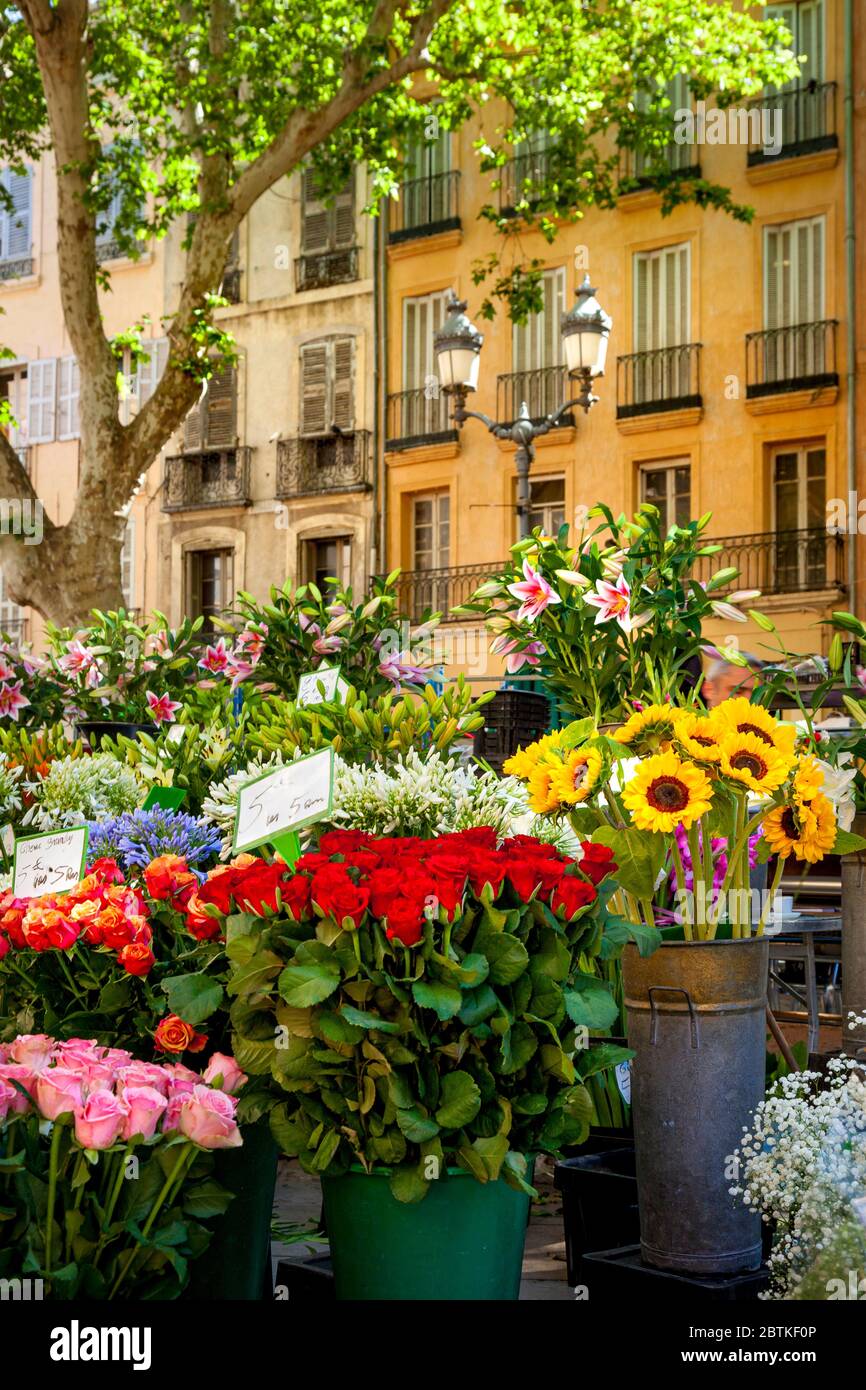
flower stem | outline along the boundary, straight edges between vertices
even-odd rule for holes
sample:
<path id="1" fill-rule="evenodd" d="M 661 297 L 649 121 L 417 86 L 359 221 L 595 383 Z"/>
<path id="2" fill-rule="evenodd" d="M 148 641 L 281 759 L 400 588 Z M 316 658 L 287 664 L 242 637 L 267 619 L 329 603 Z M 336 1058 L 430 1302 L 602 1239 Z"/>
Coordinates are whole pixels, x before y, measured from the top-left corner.
<path id="1" fill-rule="evenodd" d="M 782 856 L 778 855 L 772 882 L 761 915 L 756 932 L 757 936 L 763 936 L 766 920 L 772 908 L 777 891 L 783 874 L 785 861 Z"/>
<path id="2" fill-rule="evenodd" d="M 683 902 L 687 893 L 685 869 L 678 841 L 674 833 L 671 842 L 678 884 L 682 895 L 681 902 Z M 693 939 L 692 924 L 689 918 L 688 908 L 686 906 L 683 916 L 683 924 L 685 939 L 688 941 Z M 692 864 L 693 886 L 696 881 L 696 867 L 693 847 L 691 841 L 691 829 L 689 833 Z M 693 890 L 692 897 L 694 902 L 696 897 Z"/>
<path id="3" fill-rule="evenodd" d="M 50 1275 L 52 1258 L 54 1207 L 55 1207 L 58 1171 L 59 1150 L 62 1137 L 62 1127 L 55 1119 L 52 1130 L 49 1160 L 49 1177 L 47 1203 L 45 1243 L 44 1249 L 45 1273 Z"/>
<path id="4" fill-rule="evenodd" d="M 159 1212 L 191 1152 L 194 1152 L 194 1145 L 189 1142 L 183 1146 L 176 1162 L 171 1172 L 166 1179 L 142 1229 L 142 1240 L 146 1239 Z M 138 1252 L 139 1246 L 135 1245 L 130 1251 L 126 1261 L 115 1282 L 108 1296 L 109 1301 L 114 1298 L 123 1282 Z"/>

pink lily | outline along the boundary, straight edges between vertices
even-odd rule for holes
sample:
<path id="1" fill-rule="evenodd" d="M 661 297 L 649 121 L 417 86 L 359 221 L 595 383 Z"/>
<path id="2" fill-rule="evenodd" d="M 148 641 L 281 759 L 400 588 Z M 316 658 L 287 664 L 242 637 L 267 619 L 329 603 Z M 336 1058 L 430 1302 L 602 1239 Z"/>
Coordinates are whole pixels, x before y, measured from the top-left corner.
<path id="1" fill-rule="evenodd" d="M 225 673 L 231 676 L 230 688 L 233 693 L 239 686 L 253 674 L 254 664 L 236 655 L 231 655 Z"/>
<path id="2" fill-rule="evenodd" d="M 313 643 L 313 650 L 322 655 L 326 655 L 339 650 L 343 644 L 343 639 L 335 635 L 318 637 Z"/>
<path id="3" fill-rule="evenodd" d="M 506 670 L 508 674 L 516 674 L 525 664 L 534 667 L 539 666 L 539 656 L 545 649 L 543 642 L 534 641 L 521 649 L 518 640 L 507 640 L 499 638 L 491 646 L 491 653 L 497 652 L 505 657 Z"/>
<path id="4" fill-rule="evenodd" d="M 269 630 L 267 625 L 263 624 L 257 628 L 245 628 L 239 635 L 237 641 L 237 648 L 244 652 L 247 659 L 256 665 L 263 654 L 265 640 Z"/>
<path id="5" fill-rule="evenodd" d="M 215 674 L 219 674 L 225 671 L 229 661 L 229 654 L 226 643 L 225 638 L 221 637 L 214 645 L 207 645 L 204 656 L 197 663 L 200 668 Z"/>
<path id="6" fill-rule="evenodd" d="M 12 683 L 3 683 L 0 687 L 0 717 L 9 717 L 17 723 L 20 710 L 30 705 L 30 701 L 22 694 L 22 680 Z"/>
<path id="7" fill-rule="evenodd" d="M 75 639 L 69 643 L 65 654 L 58 659 L 58 665 L 65 671 L 71 674 L 78 674 L 88 670 L 95 661 L 95 655 L 90 649 L 83 645 L 81 641 Z"/>
<path id="8" fill-rule="evenodd" d="M 175 722 L 176 713 L 181 707 L 181 702 L 172 701 L 167 694 L 159 696 L 149 690 L 145 692 L 150 713 L 153 720 L 157 725 Z"/>
<path id="9" fill-rule="evenodd" d="M 614 585 L 603 579 L 596 580 L 596 593 L 585 595 L 585 603 L 598 608 L 595 625 L 615 620 L 627 637 L 651 621 L 652 614 L 649 610 L 636 615 L 630 614 L 631 589 L 621 573 Z"/>
<path id="10" fill-rule="evenodd" d="M 553 603 L 560 604 L 561 600 L 547 580 L 525 559 L 523 563 L 524 580 L 508 585 L 508 592 L 522 601 L 517 614 L 517 621 L 525 620 L 532 622 L 542 614 L 548 605 Z"/>
<path id="11" fill-rule="evenodd" d="M 13 679 L 15 674 L 15 667 L 11 662 L 7 661 L 4 655 L 0 653 L 0 681 L 5 681 Z"/>
<path id="12" fill-rule="evenodd" d="M 388 657 L 378 665 L 378 673 L 385 678 L 391 680 L 396 687 L 402 684 L 421 684 L 427 680 L 427 673 L 421 668 L 400 660 L 395 657 Z"/>

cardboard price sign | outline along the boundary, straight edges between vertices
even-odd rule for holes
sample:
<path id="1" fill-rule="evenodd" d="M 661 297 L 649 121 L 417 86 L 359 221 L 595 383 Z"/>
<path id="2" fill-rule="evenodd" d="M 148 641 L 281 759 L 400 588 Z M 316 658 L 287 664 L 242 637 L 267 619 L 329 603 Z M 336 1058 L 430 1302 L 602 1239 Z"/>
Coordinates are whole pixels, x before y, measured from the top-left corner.
<path id="1" fill-rule="evenodd" d="M 80 881 L 85 872 L 88 834 L 86 826 L 15 839 L 12 888 L 15 896 L 24 898 L 68 891 Z"/>
<path id="2" fill-rule="evenodd" d="M 326 702 L 344 702 L 348 686 L 341 676 L 339 667 L 321 667 L 317 670 L 303 674 L 299 679 L 296 702 L 300 706 L 308 706 Z"/>
<path id="3" fill-rule="evenodd" d="M 275 843 L 287 834 L 325 818 L 330 814 L 333 794 L 334 753 L 331 747 L 265 773 L 240 787 L 234 828 L 233 849 L 235 853 L 257 847 L 268 842 Z"/>

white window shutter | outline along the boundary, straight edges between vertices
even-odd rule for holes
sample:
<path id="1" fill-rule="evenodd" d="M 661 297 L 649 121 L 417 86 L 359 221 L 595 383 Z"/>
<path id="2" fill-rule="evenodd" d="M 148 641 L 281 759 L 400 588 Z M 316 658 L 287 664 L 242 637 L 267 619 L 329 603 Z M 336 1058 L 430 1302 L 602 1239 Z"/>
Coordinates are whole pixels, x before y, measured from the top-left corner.
<path id="1" fill-rule="evenodd" d="M 327 432 L 332 422 L 328 420 L 329 401 L 328 343 L 322 342 L 311 342 L 301 346 L 300 355 L 300 433 L 307 436 L 319 436 Z"/>
<path id="2" fill-rule="evenodd" d="M 134 607 L 135 551 L 135 520 L 130 517 L 127 521 L 120 558 L 122 595 L 125 607 L 129 609 Z"/>
<path id="3" fill-rule="evenodd" d="M 60 358 L 58 375 L 59 379 L 57 417 L 57 439 L 68 440 L 78 437 L 80 430 L 79 405 L 80 379 L 78 364 L 73 355 Z"/>
<path id="4" fill-rule="evenodd" d="M 168 339 L 162 338 L 141 344 L 148 356 L 138 362 L 133 387 L 133 393 L 137 400 L 137 407 L 139 411 L 153 394 L 165 369 L 168 357 Z"/>
<path id="5" fill-rule="evenodd" d="M 8 169 L 0 173 L 0 180 L 11 199 L 11 208 L 3 207 L 0 211 L 0 259 L 16 259 L 29 257 L 31 251 L 32 233 L 32 173 L 28 170 L 21 174 Z"/>
<path id="6" fill-rule="evenodd" d="M 28 366 L 28 444 L 54 441 L 56 430 L 55 416 L 56 412 L 57 358 L 47 358 L 30 362 Z"/>

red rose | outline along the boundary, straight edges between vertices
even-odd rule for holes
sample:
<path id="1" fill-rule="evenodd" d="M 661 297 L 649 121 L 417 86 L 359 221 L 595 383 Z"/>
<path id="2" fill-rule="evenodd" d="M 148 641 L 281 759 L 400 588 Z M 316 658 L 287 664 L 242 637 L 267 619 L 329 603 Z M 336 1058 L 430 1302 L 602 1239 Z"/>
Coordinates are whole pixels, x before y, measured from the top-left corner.
<path id="1" fill-rule="evenodd" d="M 503 841 L 502 850 L 516 852 L 521 856 L 527 856 L 543 858 L 555 858 L 559 856 L 559 852 L 554 845 L 547 842 L 539 841 L 534 836 L 518 835 Z"/>
<path id="2" fill-rule="evenodd" d="M 118 956 L 118 960 L 128 974 L 135 976 L 143 976 L 147 974 L 155 962 L 155 955 L 148 946 L 142 943 L 132 943 L 123 947 Z"/>
<path id="3" fill-rule="evenodd" d="M 524 903 L 528 902 L 536 889 L 544 883 L 539 863 L 528 859 L 512 859 L 508 861 L 507 870 L 507 877 L 519 899 Z"/>
<path id="4" fill-rule="evenodd" d="M 268 862 L 260 860 L 254 865 L 244 871 L 234 889 L 234 896 L 238 904 L 250 911 L 259 915 L 266 910 L 275 911 L 277 904 L 277 893 L 282 887 L 283 876 L 288 872 L 286 865 L 281 861 Z"/>
<path id="5" fill-rule="evenodd" d="M 330 864 L 324 867 L 315 874 L 311 887 L 311 899 L 324 915 L 331 917 L 341 926 L 348 917 L 356 929 L 369 904 L 370 890 L 366 885 L 356 885 L 343 865 Z"/>
<path id="6" fill-rule="evenodd" d="M 283 908 L 287 910 L 295 921 L 300 921 L 305 917 L 309 916 L 310 904 L 310 880 L 303 875 L 295 874 L 292 878 L 280 885 L 280 891 Z"/>
<path id="7" fill-rule="evenodd" d="M 469 877 L 472 888 L 476 895 L 480 897 L 485 885 L 489 882 L 493 889 L 493 897 L 497 895 L 504 879 L 507 867 L 507 862 L 505 858 L 496 854 L 491 854 L 480 852 L 475 854 L 469 865 Z"/>
<path id="8" fill-rule="evenodd" d="M 294 866 L 295 872 L 315 873 L 317 870 L 330 863 L 329 856 L 320 852 L 312 851 L 304 854 L 297 860 Z"/>
<path id="9" fill-rule="evenodd" d="M 100 883 L 123 883 L 123 875 L 115 860 L 108 857 L 103 857 L 94 861 L 89 870 L 89 874 L 95 876 Z"/>
<path id="10" fill-rule="evenodd" d="M 219 920 L 204 910 L 204 905 L 197 893 L 193 893 L 187 898 L 185 924 L 188 932 L 197 940 L 210 940 L 221 936 L 221 925 Z"/>
<path id="11" fill-rule="evenodd" d="M 444 910 L 448 917 L 452 918 L 462 905 L 466 879 L 465 872 L 457 876 L 436 872 L 438 864 L 431 864 L 432 873 L 431 878 L 431 893 L 438 899 L 439 907 Z"/>
<path id="12" fill-rule="evenodd" d="M 0 932 L 0 960 L 2 960 L 11 949 L 10 943 L 7 937 Z"/>
<path id="13" fill-rule="evenodd" d="M 555 912 L 562 911 L 566 919 L 570 920 L 574 918 L 582 908 L 593 902 L 597 896 L 595 889 L 592 885 L 574 876 L 563 876 L 555 887 L 551 901 L 551 906 Z"/>
<path id="14" fill-rule="evenodd" d="M 372 838 L 368 832 L 358 830 L 336 829 L 324 833 L 320 836 L 319 843 L 320 851 L 327 856 L 338 854 L 347 855 L 356 850 L 371 847 Z"/>
<path id="15" fill-rule="evenodd" d="M 386 916 L 391 903 L 405 885 L 406 877 L 399 869 L 388 867 L 375 869 L 368 879 L 368 885 L 370 896 L 370 910 L 375 917 L 381 918 Z"/>
<path id="16" fill-rule="evenodd" d="M 233 888 L 238 878 L 238 871 L 226 865 L 221 865 L 210 871 L 206 880 L 194 892 L 201 903 L 214 904 L 224 916 L 231 911 L 231 900 Z"/>
<path id="17" fill-rule="evenodd" d="M 474 827 L 442 837 L 444 842 L 453 846 L 459 846 L 487 852 L 494 852 L 497 847 L 497 839 L 495 831 L 490 827 Z"/>
<path id="18" fill-rule="evenodd" d="M 396 898 L 388 906 L 386 934 L 389 940 L 396 940 L 406 947 L 417 945 L 422 939 L 424 926 L 423 904 L 416 899 Z"/>
<path id="19" fill-rule="evenodd" d="M 613 851 L 607 846 L 590 842 L 582 842 L 583 856 L 579 862 L 580 871 L 596 885 L 602 881 L 608 874 L 616 872 L 617 866 L 613 857 Z"/>

